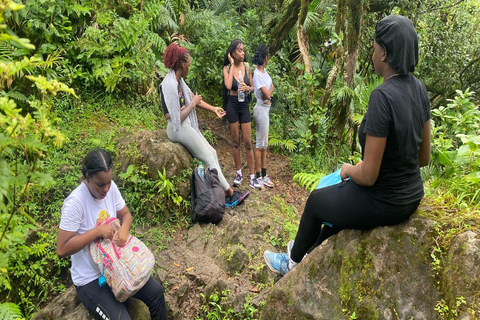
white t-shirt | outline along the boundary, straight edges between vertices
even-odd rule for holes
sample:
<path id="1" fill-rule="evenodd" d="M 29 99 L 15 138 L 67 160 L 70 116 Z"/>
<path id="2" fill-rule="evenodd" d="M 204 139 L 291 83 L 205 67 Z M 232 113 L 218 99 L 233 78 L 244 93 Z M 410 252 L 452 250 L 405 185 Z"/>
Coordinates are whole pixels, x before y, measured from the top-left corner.
<path id="1" fill-rule="evenodd" d="M 257 100 L 258 101 L 263 101 L 263 104 L 264 103 L 268 103 L 268 100 L 263 100 L 261 88 L 265 86 L 267 90 L 270 90 L 272 84 L 272 80 L 265 68 L 264 73 L 259 70 L 255 67 L 253 79 L 254 85 L 254 93 Z"/>
<path id="2" fill-rule="evenodd" d="M 105 213 L 111 217 L 116 217 L 118 211 L 125 207 L 125 202 L 118 189 L 115 183 L 112 181 L 111 186 L 105 198 L 101 200 L 95 199 L 90 193 L 84 181 L 66 198 L 62 207 L 62 213 L 59 228 L 66 231 L 75 232 L 80 235 L 95 227 L 98 218 L 100 214 Z M 89 250 L 89 244 L 81 250 L 71 256 L 72 263 L 71 272 L 73 283 L 77 286 L 81 286 L 85 285 L 101 276 L 101 272 L 91 257 Z"/>

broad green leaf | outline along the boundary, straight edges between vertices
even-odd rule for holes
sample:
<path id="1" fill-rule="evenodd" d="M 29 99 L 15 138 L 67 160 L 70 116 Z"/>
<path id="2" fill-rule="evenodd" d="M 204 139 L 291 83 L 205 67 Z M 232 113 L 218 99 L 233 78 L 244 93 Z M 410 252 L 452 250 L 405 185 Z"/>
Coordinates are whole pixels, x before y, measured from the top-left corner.
<path id="1" fill-rule="evenodd" d="M 456 153 L 456 151 L 452 152 L 445 151 L 447 152 L 438 151 L 438 153 L 439 163 L 445 166 L 453 166 L 452 158 L 455 159 Z"/>

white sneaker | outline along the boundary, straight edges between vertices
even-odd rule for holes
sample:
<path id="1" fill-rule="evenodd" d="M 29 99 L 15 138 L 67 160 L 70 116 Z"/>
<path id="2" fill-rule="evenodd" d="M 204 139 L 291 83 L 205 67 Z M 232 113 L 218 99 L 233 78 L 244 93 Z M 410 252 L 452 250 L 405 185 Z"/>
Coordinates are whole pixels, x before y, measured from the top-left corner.
<path id="1" fill-rule="evenodd" d="M 274 186 L 274 184 L 268 176 L 267 174 L 265 177 L 260 178 L 260 179 L 263 183 L 266 186 L 270 188 L 273 188 Z"/>
<path id="2" fill-rule="evenodd" d="M 254 189 L 260 190 L 264 189 L 263 184 L 256 178 L 252 178 L 254 179 L 251 179 L 250 183 L 250 187 Z"/>

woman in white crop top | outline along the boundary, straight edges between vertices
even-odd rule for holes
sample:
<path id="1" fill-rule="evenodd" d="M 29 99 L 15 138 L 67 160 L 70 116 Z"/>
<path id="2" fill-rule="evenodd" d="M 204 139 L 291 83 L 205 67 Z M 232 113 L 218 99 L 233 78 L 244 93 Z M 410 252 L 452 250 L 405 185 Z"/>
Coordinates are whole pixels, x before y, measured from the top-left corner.
<path id="1" fill-rule="evenodd" d="M 264 44 L 260 44 L 257 49 L 253 59 L 253 64 L 257 65 L 254 72 L 253 82 L 254 84 L 254 93 L 257 101 L 253 111 L 253 116 L 255 120 L 256 128 L 255 168 L 257 180 L 262 184 L 268 187 L 274 187 L 273 183 L 267 174 L 267 170 L 266 166 L 267 162 L 267 155 L 269 128 L 269 114 L 271 103 L 271 98 L 274 88 L 272 80 L 265 67 L 267 65 L 269 58 L 269 48 Z"/>

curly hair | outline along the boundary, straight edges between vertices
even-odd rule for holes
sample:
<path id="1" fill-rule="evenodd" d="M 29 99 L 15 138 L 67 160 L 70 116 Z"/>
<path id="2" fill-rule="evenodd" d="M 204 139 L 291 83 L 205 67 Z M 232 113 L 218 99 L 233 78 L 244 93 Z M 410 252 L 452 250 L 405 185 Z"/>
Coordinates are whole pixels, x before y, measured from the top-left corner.
<path id="1" fill-rule="evenodd" d="M 258 65 L 263 65 L 266 57 L 268 56 L 269 52 L 269 48 L 267 45 L 263 44 L 259 44 L 254 55 L 253 60 L 253 64 Z"/>
<path id="2" fill-rule="evenodd" d="M 176 43 L 171 43 L 166 49 L 164 53 L 164 63 L 165 67 L 170 68 L 176 70 L 180 67 L 182 63 L 186 62 L 188 60 L 189 52 L 186 48 L 181 47 Z"/>

